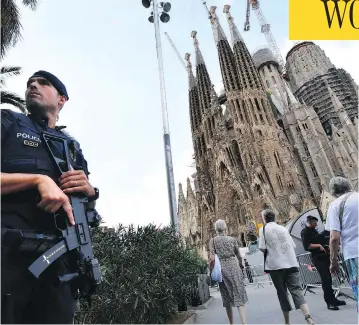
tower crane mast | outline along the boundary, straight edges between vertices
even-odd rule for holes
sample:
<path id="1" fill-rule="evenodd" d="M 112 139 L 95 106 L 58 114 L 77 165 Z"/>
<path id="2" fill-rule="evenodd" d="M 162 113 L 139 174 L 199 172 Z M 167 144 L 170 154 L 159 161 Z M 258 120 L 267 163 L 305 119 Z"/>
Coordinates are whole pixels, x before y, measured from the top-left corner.
<path id="1" fill-rule="evenodd" d="M 248 12 L 250 5 L 251 5 L 256 15 L 261 27 L 261 31 L 265 36 L 268 44 L 273 53 L 277 59 L 279 64 L 280 69 L 283 75 L 283 77 L 286 75 L 285 66 L 284 60 L 280 52 L 279 48 L 271 31 L 271 27 L 270 24 L 268 24 L 259 4 L 259 0 L 247 0 L 247 9 L 246 24 L 248 19 L 248 27 L 249 25 L 249 16 Z M 245 27 L 244 31 L 247 31 Z M 249 31 L 249 26 L 248 29 Z"/>
<path id="2" fill-rule="evenodd" d="M 250 16 L 250 0 L 247 0 L 246 17 L 245 23 L 244 26 L 244 31 L 249 31 L 250 29 L 250 18 L 249 20 Z"/>

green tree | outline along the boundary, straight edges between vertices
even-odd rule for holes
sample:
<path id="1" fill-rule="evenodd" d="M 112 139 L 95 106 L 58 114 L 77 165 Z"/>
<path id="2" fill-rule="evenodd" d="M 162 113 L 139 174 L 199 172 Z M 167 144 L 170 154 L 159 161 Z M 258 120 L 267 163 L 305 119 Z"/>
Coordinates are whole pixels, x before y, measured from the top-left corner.
<path id="1" fill-rule="evenodd" d="M 15 46 L 18 41 L 22 38 L 21 33 L 22 26 L 20 19 L 20 12 L 15 0 L 1 0 L 1 45 L 0 58 L 3 59 L 6 53 L 10 48 Z M 22 112 L 26 112 L 25 102 L 18 94 L 4 90 L 6 78 L 19 75 L 22 72 L 20 67 L 9 66 L 7 67 L 2 67 L 0 79 L 1 103 L 4 104 L 9 104 L 19 108 Z M 23 5 L 34 10 L 37 8 L 38 0 L 22 0 Z"/>
<path id="2" fill-rule="evenodd" d="M 1 47 L 0 58 L 3 59 L 7 51 L 12 47 L 22 38 L 21 33 L 22 25 L 21 25 L 19 8 L 18 7 L 15 0 L 2 0 L 1 3 Z M 31 8 L 32 10 L 36 9 L 38 4 L 38 0 L 22 0 L 22 4 L 27 7 Z"/>
<path id="3" fill-rule="evenodd" d="M 23 99 L 15 93 L 4 90 L 4 87 L 6 87 L 6 80 L 8 77 L 20 75 L 21 71 L 21 67 L 13 66 L 7 66 L 5 67 L 1 67 L 0 78 L 1 103 L 2 104 L 9 104 L 14 106 L 18 108 L 24 113 L 26 113 L 26 108 L 24 99 Z"/>

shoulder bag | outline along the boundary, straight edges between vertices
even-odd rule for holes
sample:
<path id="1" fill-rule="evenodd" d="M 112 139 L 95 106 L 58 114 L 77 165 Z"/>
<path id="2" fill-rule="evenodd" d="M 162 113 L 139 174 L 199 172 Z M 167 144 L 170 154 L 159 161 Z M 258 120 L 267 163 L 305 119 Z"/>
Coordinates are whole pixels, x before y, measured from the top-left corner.
<path id="1" fill-rule="evenodd" d="M 213 237 L 213 242 L 215 253 L 215 260 L 213 261 L 214 263 L 211 272 L 211 276 L 212 280 L 218 282 L 222 282 L 222 277 L 221 266 L 219 258 L 216 252 L 215 245 L 215 240 Z"/>
<path id="2" fill-rule="evenodd" d="M 342 221 L 343 217 L 344 209 L 345 204 L 350 195 L 354 193 L 352 192 L 348 192 L 350 193 L 347 193 L 341 202 L 339 208 L 339 216 L 340 230 L 342 230 Z"/>

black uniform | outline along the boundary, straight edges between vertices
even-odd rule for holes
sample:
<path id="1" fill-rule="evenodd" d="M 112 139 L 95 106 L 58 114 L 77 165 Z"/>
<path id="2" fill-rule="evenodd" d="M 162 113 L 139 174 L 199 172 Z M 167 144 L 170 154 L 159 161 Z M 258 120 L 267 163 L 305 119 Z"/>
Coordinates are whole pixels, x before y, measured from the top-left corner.
<path id="1" fill-rule="evenodd" d="M 337 300 L 334 294 L 332 286 L 332 279 L 331 274 L 329 269 L 330 265 L 330 255 L 328 251 L 324 252 L 319 249 L 310 249 L 308 248 L 310 244 L 320 244 L 323 246 L 328 243 L 329 234 L 326 235 L 325 233 L 320 234 L 316 229 L 306 227 L 302 230 L 301 235 L 304 249 L 310 252 L 312 257 L 312 260 L 321 278 L 322 282 L 322 287 L 324 294 L 324 298 L 325 302 L 329 305 L 336 304 Z"/>
<path id="2" fill-rule="evenodd" d="M 69 284 L 58 284 L 56 276 L 64 274 L 67 269 L 67 262 L 66 255 L 54 262 L 41 276 L 36 280 L 28 270 L 29 265 L 42 254 L 30 254 L 17 248 L 14 243 L 8 240 L 9 229 L 31 230 L 37 232 L 56 233 L 55 221 L 53 215 L 45 212 L 36 206 L 40 199 L 37 189 L 31 189 L 2 196 L 1 213 L 2 245 L 1 268 L 2 323 L 72 323 L 76 307 L 76 302 L 72 296 Z M 44 131 L 54 134 L 68 137 L 58 129 L 52 129 L 48 127 L 46 121 L 39 122 L 28 116 L 5 109 L 1 109 L 1 173 L 23 173 L 48 175 L 57 183 L 59 176 L 40 138 L 40 133 Z M 70 150 L 74 169 L 81 167 L 88 176 L 87 164 L 76 141 L 69 139 L 72 143 Z"/>

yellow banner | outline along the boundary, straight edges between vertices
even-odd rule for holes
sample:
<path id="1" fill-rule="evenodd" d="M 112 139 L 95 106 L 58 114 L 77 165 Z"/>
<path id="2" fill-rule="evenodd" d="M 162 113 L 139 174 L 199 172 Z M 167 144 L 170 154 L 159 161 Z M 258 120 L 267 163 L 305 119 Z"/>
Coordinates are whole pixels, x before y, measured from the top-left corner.
<path id="1" fill-rule="evenodd" d="M 359 0 L 289 0 L 289 40 L 359 40 Z"/>

